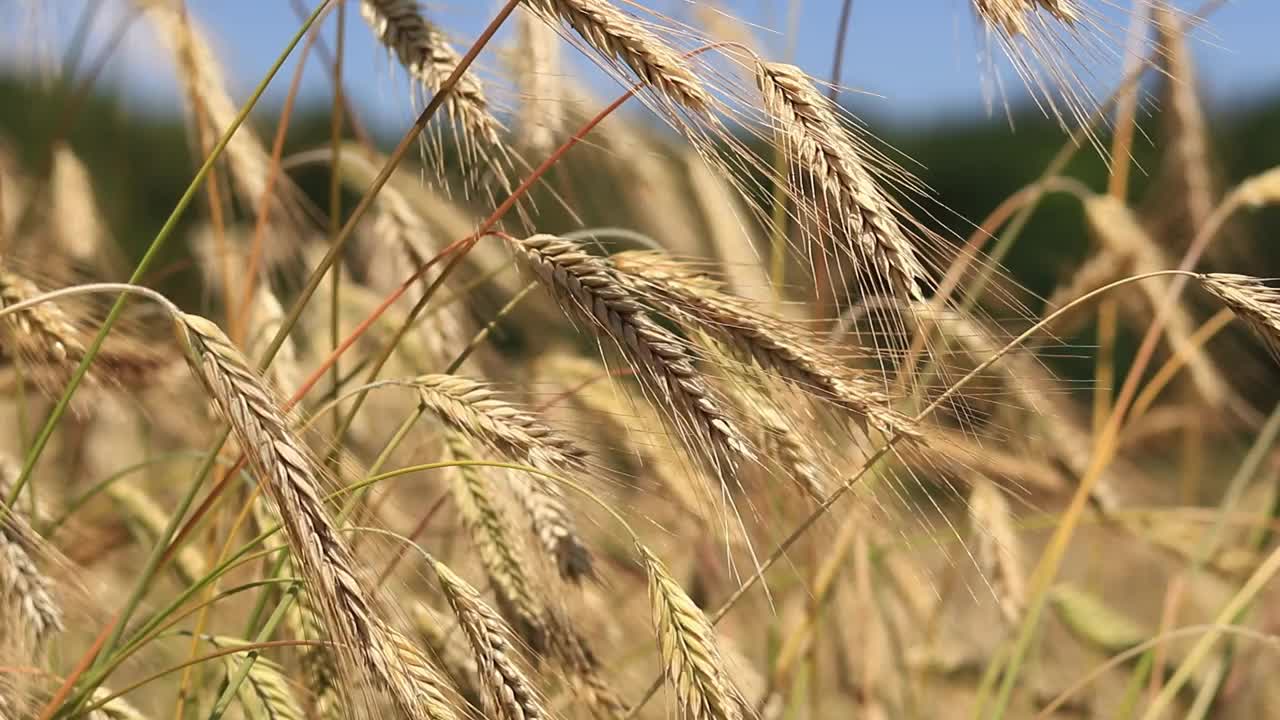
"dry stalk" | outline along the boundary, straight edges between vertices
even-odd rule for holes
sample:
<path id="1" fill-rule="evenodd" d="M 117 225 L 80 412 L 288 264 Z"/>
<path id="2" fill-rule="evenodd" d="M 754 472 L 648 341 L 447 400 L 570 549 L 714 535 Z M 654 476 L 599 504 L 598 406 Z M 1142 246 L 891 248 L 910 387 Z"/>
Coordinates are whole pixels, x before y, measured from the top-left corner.
<path id="1" fill-rule="evenodd" d="M 18 507 L 6 504 L 18 475 L 18 468 L 6 457 L 0 456 L 0 646 L 16 642 L 34 649 L 41 648 L 50 635 L 63 630 L 63 614 L 55 596 L 53 580 L 41 572 L 35 560 L 42 554 L 44 543 Z"/>
<path id="2" fill-rule="evenodd" d="M 499 615 L 482 600 L 477 591 L 441 562 L 433 561 L 433 568 L 439 580 L 440 586 L 458 620 L 460 628 L 470 644 L 479 669 L 480 682 L 483 689 L 485 714 L 502 720 L 533 720 L 549 717 L 535 688 L 516 661 L 509 630 Z"/>
<path id="3" fill-rule="evenodd" d="M 518 257 L 530 266 L 540 280 L 565 308 L 603 334 L 621 350 L 633 366 L 670 404 L 683 436 L 695 451 L 708 453 L 714 460 L 753 456 L 742 433 L 724 412 L 704 376 L 695 368 L 693 359 L 676 336 L 653 321 L 645 312 L 643 300 L 606 261 L 585 252 L 575 243 L 549 235 L 536 235 L 526 239 L 509 238 L 509 244 Z"/>
<path id="4" fill-rule="evenodd" d="M 558 18 L 575 31 L 586 43 L 607 60 L 624 64 L 644 83 L 672 102 L 699 114 L 707 113 L 714 101 L 685 59 L 637 19 L 619 10 L 606 0 L 525 0 L 526 5 L 540 13 L 551 23 Z"/>
<path id="5" fill-rule="evenodd" d="M 923 297 L 920 283 L 928 283 L 929 275 L 919 260 L 915 247 L 900 223 L 896 209 L 869 172 L 858 148 L 849 137 L 830 100 L 815 88 L 809 76 L 795 66 L 781 63 L 757 62 L 756 79 L 767 113 L 794 169 L 811 176 L 839 227 L 854 241 L 857 250 L 888 278 L 895 290 L 918 300 Z M 810 183 L 796 183 L 793 178 L 793 195 L 801 202 Z"/>
<path id="6" fill-rule="evenodd" d="M 652 618 L 658 641 L 664 674 L 672 686 L 680 711 L 679 715 L 690 720 L 740 720 L 743 716 L 743 700 L 727 674 L 715 642 L 713 628 L 703 613 L 684 591 L 658 558 L 642 545 L 637 545 L 648 580 Z"/>
<path id="7" fill-rule="evenodd" d="M 532 415 L 498 398 L 488 386 L 469 379 L 450 375 L 424 375 L 414 381 L 421 403 L 460 434 L 516 463 L 526 464 L 546 472 L 568 471 L 581 473 L 587 470 L 586 453 Z M 547 479 L 524 472 L 505 472 L 512 492 L 530 517 L 535 534 L 556 563 L 562 577 L 576 581 L 592 574 L 590 554 L 581 540 L 558 487 Z"/>
<path id="8" fill-rule="evenodd" d="M 324 618 L 326 628 L 344 656 L 353 659 L 376 688 L 388 694 L 399 711 L 410 717 L 437 717 L 422 701 L 411 677 L 405 671 L 385 622 L 381 618 L 371 594 L 358 579 L 354 556 L 330 518 L 321 499 L 319 481 L 322 472 L 297 437 L 261 379 L 216 325 L 198 316 L 183 314 L 176 317 L 179 336 L 185 341 L 195 373 L 202 380 L 214 404 L 230 424 L 251 464 L 257 471 L 285 531 L 293 561 Z"/>

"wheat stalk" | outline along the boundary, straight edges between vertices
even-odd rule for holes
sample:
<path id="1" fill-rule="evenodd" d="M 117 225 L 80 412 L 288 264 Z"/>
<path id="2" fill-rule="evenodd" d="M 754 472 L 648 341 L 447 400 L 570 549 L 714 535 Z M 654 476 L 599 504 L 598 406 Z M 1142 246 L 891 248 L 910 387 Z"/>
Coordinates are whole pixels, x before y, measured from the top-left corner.
<path id="1" fill-rule="evenodd" d="M 531 415 L 498 398 L 488 386 L 466 378 L 450 375 L 425 375 L 415 379 L 421 403 L 461 434 L 517 463 L 523 463 L 548 472 L 564 471 L 584 472 L 587 468 L 585 452 Z M 508 472 L 506 476 L 512 491 L 530 517 L 534 531 L 548 553 L 553 557 L 562 576 L 575 581 L 592 574 L 590 553 L 582 542 L 558 487 L 544 478 L 524 472 Z"/>
<path id="2" fill-rule="evenodd" d="M 41 572 L 35 560 L 42 551 L 43 541 L 16 506 L 7 505 L 19 472 L 17 466 L 6 457 L 0 456 L 0 605 L 4 611 L 0 615 L 0 647 L 6 638 L 11 642 L 18 642 L 23 635 L 32 648 L 40 648 L 50 635 L 63 630 L 63 616 L 61 608 L 55 598 L 53 581 Z"/>
<path id="3" fill-rule="evenodd" d="M 570 619 L 558 616 L 551 624 L 557 630 L 551 637 L 551 648 L 553 656 L 564 670 L 577 692 L 583 696 L 598 718 L 605 720 L 621 720 L 627 712 L 626 706 L 613 688 L 600 673 L 600 663 L 587 640 L 574 626 Z"/>
<path id="4" fill-rule="evenodd" d="M 768 114 L 793 166 L 812 176 L 823 197 L 830 203 L 839 227 L 847 231 L 862 254 L 890 279 L 896 289 L 917 300 L 923 298 L 919 284 L 929 282 L 929 275 L 918 258 L 914 246 L 899 222 L 893 204 L 878 186 L 862 159 L 859 150 L 849 138 L 830 101 L 816 89 L 808 75 L 794 65 L 759 61 L 756 65 L 756 80 Z"/>
<path id="5" fill-rule="evenodd" d="M 400 712 L 410 716 L 435 717 L 422 702 L 399 660 L 392 640 L 371 596 L 357 579 L 355 559 L 345 541 L 338 533 L 321 500 L 319 485 L 320 470 L 293 432 L 260 377 L 248 367 L 246 360 L 214 323 L 195 315 L 177 314 L 178 331 L 188 347 L 194 371 L 203 382 L 216 406 L 231 426 L 251 464 L 256 468 L 285 531 L 292 557 L 325 618 L 326 628 L 346 657 L 352 657 L 377 688 L 387 692 Z"/>
<path id="6" fill-rule="evenodd" d="M 742 716 L 742 699 L 728 676 L 714 640 L 714 631 L 704 614 L 688 596 L 658 558 L 642 545 L 637 545 L 648 580 L 652 619 L 657 637 L 665 675 L 672 686 L 680 709 L 680 716 L 692 720 L 739 720 Z"/>
<path id="7" fill-rule="evenodd" d="M 707 113 L 714 101 L 689 65 L 688 61 L 635 18 L 619 10 L 606 0 L 525 0 L 525 4 L 551 21 L 557 17 L 571 28 L 593 49 L 608 60 L 626 65 L 644 83 L 673 102 L 700 114 Z"/>
<path id="8" fill-rule="evenodd" d="M 692 358 L 677 337 L 651 320 L 645 312 L 643 301 L 606 261 L 586 253 L 575 243 L 549 235 L 537 235 L 524 239 L 508 238 L 508 243 L 519 258 L 530 266 L 547 289 L 561 301 L 561 305 L 610 339 L 626 356 L 633 366 L 665 396 L 682 425 L 697 441 L 693 449 L 710 453 L 713 458 L 751 457 L 751 452 L 741 432 L 724 412 L 706 380 L 696 369 Z"/>
<path id="9" fill-rule="evenodd" d="M 478 592 L 442 563 L 433 560 L 432 564 L 440 585 L 471 647 L 479 669 L 479 676 L 484 695 L 485 714 L 504 720 L 535 720 L 548 717 L 536 690 L 521 668 L 516 663 L 508 629 L 498 614 L 481 599 Z"/>

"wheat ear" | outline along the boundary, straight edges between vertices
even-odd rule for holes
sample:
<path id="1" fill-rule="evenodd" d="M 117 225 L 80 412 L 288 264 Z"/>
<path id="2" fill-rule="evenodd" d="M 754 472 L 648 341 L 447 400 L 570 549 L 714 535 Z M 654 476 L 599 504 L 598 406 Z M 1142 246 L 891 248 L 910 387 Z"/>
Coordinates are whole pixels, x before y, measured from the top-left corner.
<path id="1" fill-rule="evenodd" d="M 913 299 L 922 299 L 921 283 L 928 283 L 929 275 L 918 258 L 915 248 L 899 222 L 892 203 L 877 184 L 865 164 L 857 147 L 849 138 L 830 101 L 816 89 L 808 75 L 794 65 L 760 61 L 756 67 L 756 80 L 768 114 L 792 164 L 796 169 L 812 175 L 825 200 L 830 204 L 840 226 L 848 232 L 863 255 L 891 280 L 896 290 L 907 293 Z"/>
<path id="2" fill-rule="evenodd" d="M 291 555 L 324 617 L 327 629 L 345 655 L 354 658 L 374 685 L 388 694 L 400 712 L 412 717 L 438 717 L 423 705 L 411 679 L 403 670 L 386 624 L 380 619 L 373 599 L 357 578 L 355 558 L 326 511 L 320 496 L 318 466 L 295 435 L 261 378 L 215 324 L 200 316 L 177 314 L 178 330 L 189 351 L 194 370 L 206 387 L 216 406 L 232 427 L 245 454 L 259 474 L 285 531 Z"/>
<path id="3" fill-rule="evenodd" d="M 268 659 L 258 656 L 237 690 L 237 698 L 247 718 L 262 718 L 272 720 L 303 720 L 306 716 L 292 690 L 282 667 Z M 230 653 L 222 656 L 222 663 L 228 677 L 233 677 L 248 654 L 244 653 Z M 214 637 L 209 639 L 210 644 L 220 648 L 234 648 L 244 643 L 238 639 Z"/>
<path id="4" fill-rule="evenodd" d="M 624 276 L 638 284 L 645 296 L 656 300 L 676 318 L 690 318 L 696 322 L 699 329 L 725 342 L 744 356 L 802 388 L 844 409 L 865 425 L 869 424 L 887 435 L 901 434 L 906 438 L 920 438 L 920 432 L 911 420 L 892 409 L 888 398 L 873 382 L 849 369 L 782 318 L 758 310 L 748 301 L 722 291 L 718 283 L 686 267 L 661 253 L 644 251 L 618 253 L 610 258 Z"/>
<path id="5" fill-rule="evenodd" d="M 414 628 L 428 650 L 438 661 L 453 684 L 459 691 L 467 703 L 479 707 L 483 702 L 480 691 L 476 684 L 479 671 L 476 663 L 459 638 L 454 635 L 455 626 L 444 627 L 440 617 L 435 611 L 420 603 L 414 603 L 410 613 Z"/>
<path id="6" fill-rule="evenodd" d="M 148 720 L 137 708 L 122 698 L 115 698 L 85 715 L 85 720 Z M 107 687 L 100 686 L 92 692 L 90 703 L 97 703 L 114 693 Z"/>
<path id="7" fill-rule="evenodd" d="M 219 136 L 233 125 L 239 113 L 236 103 L 229 94 L 227 81 L 207 40 L 178 3 L 135 0 L 144 17 L 153 25 L 157 37 L 168 46 L 174 57 L 179 77 L 185 88 L 188 103 L 197 117 L 205 117 L 215 137 Z M 270 156 L 261 142 L 246 125 L 241 125 L 231 138 L 225 150 L 234 186 L 247 206 L 257 211 L 267 192 L 271 163 Z M 297 229 L 302 227 L 306 217 L 297 201 L 297 189 L 291 185 L 287 177 L 277 177 L 273 198 L 275 211 L 283 213 Z"/>
<path id="8" fill-rule="evenodd" d="M 530 266 L 543 285 L 561 301 L 561 305 L 610 339 L 626 356 L 631 363 L 670 403 L 681 425 L 696 438 L 695 451 L 709 452 L 715 458 L 752 457 L 751 452 L 741 432 L 723 410 L 704 377 L 696 369 L 693 360 L 678 337 L 654 322 L 646 313 L 643 301 L 607 261 L 584 252 L 576 243 L 549 235 L 537 235 L 524 239 L 508 238 L 509 245 L 520 259 Z"/>
<path id="9" fill-rule="evenodd" d="M 1262 279 L 1245 275 L 1214 273 L 1199 276 L 1202 286 L 1222 302 L 1247 324 L 1262 341 L 1275 360 L 1280 361 L 1280 289 L 1267 285 Z"/>
<path id="10" fill-rule="evenodd" d="M 0 640 L 18 641 L 20 632 L 33 648 L 39 648 L 50 635 L 63 629 L 63 617 L 61 608 L 55 599 L 53 581 L 39 570 L 36 560 L 42 549 L 43 541 L 16 506 L 11 507 L 7 503 L 19 470 L 7 457 L 0 457 L 0 609 Z"/>
<path id="11" fill-rule="evenodd" d="M 461 56 L 448 41 L 442 32 L 423 15 L 417 2 L 410 0 L 361 0 L 361 13 L 372 28 L 380 43 L 393 53 L 408 73 L 429 94 L 436 95 L 461 62 Z M 479 151 L 482 159 L 492 161 L 505 159 L 507 152 L 501 138 L 502 125 L 490 110 L 483 85 L 473 72 L 467 71 L 456 82 L 445 101 L 445 107 L 455 127 L 459 128 L 469 148 Z"/>
<path id="12" fill-rule="evenodd" d="M 527 464 L 548 472 L 568 470 L 582 473 L 586 468 L 586 453 L 531 415 L 498 398 L 488 386 L 466 378 L 450 375 L 425 375 L 414 380 L 422 404 L 464 436 L 496 452 L 514 462 Z M 558 488 L 546 479 L 523 472 L 508 472 L 510 488 L 529 516 L 535 533 L 546 550 L 553 557 L 562 576 L 575 581 L 592 574 L 590 553 L 582 542 Z"/>
<path id="13" fill-rule="evenodd" d="M 644 83 L 672 101 L 698 113 L 706 113 L 714 102 L 689 65 L 688 61 L 635 18 L 619 10 L 606 0 L 525 0 L 526 5 L 542 14 L 549 20 L 558 18 L 571 28 L 595 51 L 609 60 L 625 64 Z"/>
<path id="14" fill-rule="evenodd" d="M 1000 490 L 989 480 L 979 477 L 974 482 L 968 498 L 969 514 L 973 532 L 977 538 L 976 556 L 979 566 L 995 594 L 1003 617 L 1010 627 L 1016 627 L 1021 620 L 1027 601 L 1026 583 L 1021 558 L 1021 544 L 1014 527 L 1009 503 Z"/>
<path id="15" fill-rule="evenodd" d="M 526 574 L 523 559 L 494 495 L 492 486 L 476 467 L 460 466 L 455 469 L 452 496 L 492 585 L 499 607 L 522 639 L 536 652 L 545 652 L 547 631 L 544 609 L 533 593 L 531 581 Z M 452 434 L 448 434 L 445 440 L 454 459 L 464 461 L 471 459 L 467 446 Z"/>
<path id="16" fill-rule="evenodd" d="M 665 675 L 672 686 L 680 709 L 680 716 L 692 720 L 741 720 L 743 701 L 729 678 L 714 639 L 714 631 L 704 614 L 688 596 L 658 558 L 642 545 L 637 545 L 647 577 L 652 615 Z"/>
<path id="17" fill-rule="evenodd" d="M 974 8 L 985 22 L 1000 29 L 1009 36 L 1019 36 L 1027 34 L 1029 26 L 1038 12 L 1045 12 L 1061 22 L 1070 25 L 1078 21 L 1081 15 L 1074 0 L 973 0 Z"/>
<path id="18" fill-rule="evenodd" d="M 46 302 L 17 312 L 1 321 L 8 332 L 15 334 L 11 346 L 25 346 L 45 351 L 48 355 L 59 361 L 77 362 L 83 355 L 84 347 L 78 338 L 78 331 L 67 315 L 56 303 Z M 41 289 L 28 280 L 6 269 L 0 258 L 0 308 L 30 299 L 41 294 Z"/>
<path id="19" fill-rule="evenodd" d="M 470 644 L 478 666 L 486 714 L 504 720 L 536 720 L 549 717 L 535 688 L 516 662 L 508 628 L 497 613 L 484 602 L 477 591 L 441 562 L 432 561 L 441 588 L 458 620 L 461 629 Z"/>

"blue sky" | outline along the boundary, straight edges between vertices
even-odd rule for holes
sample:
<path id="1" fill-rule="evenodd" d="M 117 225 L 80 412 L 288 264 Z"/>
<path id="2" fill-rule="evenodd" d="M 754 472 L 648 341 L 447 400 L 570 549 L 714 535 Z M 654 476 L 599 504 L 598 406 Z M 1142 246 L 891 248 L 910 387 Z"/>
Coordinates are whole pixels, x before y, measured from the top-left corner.
<path id="1" fill-rule="evenodd" d="M 906 120 L 927 121 L 938 117 L 986 113 L 987 104 L 980 48 L 982 39 L 965 0 L 856 0 L 844 64 L 844 85 L 877 96 L 867 101 L 877 112 Z M 1266 90 L 1280 91 L 1280 0 L 1235 0 L 1215 13 L 1194 44 L 1203 89 L 1215 105 L 1237 103 Z M 239 98 L 245 96 L 299 25 L 290 0 L 186 0 L 211 37 Z M 30 65 L 32 57 L 49 57 L 64 49 L 77 13 L 87 2 L 106 2 L 88 47 L 98 47 L 120 16 L 123 0 L 2 0 L 0 40 L 0 63 Z M 385 54 L 375 49 L 367 28 L 350 2 L 346 79 L 349 92 L 376 124 L 398 127 L 409 118 L 402 79 L 390 71 Z M 179 108 L 175 84 L 165 56 L 144 30 L 132 32 L 121 53 L 110 64 L 103 83 L 122 90 L 134 102 L 150 108 Z M 840 0 L 799 0 L 794 61 L 823 78 L 828 75 Z M 758 36 L 776 57 L 786 52 L 789 3 L 783 0 L 725 0 L 719 6 L 759 27 Z M 498 5 L 495 0 L 437 0 L 429 4 L 435 18 L 461 41 L 475 34 Z M 304 96 L 315 99 L 327 96 L 327 76 L 317 64 L 305 75 Z M 692 4 L 684 0 L 645 0 L 644 4 L 687 17 Z M 1102 21 L 1116 38 L 1112 45 L 1123 44 L 1124 19 L 1106 10 Z M 279 102 L 288 86 L 287 74 L 276 81 L 267 103 Z M 1118 58 L 1099 71 L 1103 83 L 1118 71 Z M 1016 80 L 1006 72 L 1002 78 L 1015 97 L 1021 90 Z M 1084 0 L 1101 9 L 1125 0 Z M 498 65 L 491 53 L 483 62 L 492 69 Z M 35 14 L 18 6 L 42 6 Z"/>

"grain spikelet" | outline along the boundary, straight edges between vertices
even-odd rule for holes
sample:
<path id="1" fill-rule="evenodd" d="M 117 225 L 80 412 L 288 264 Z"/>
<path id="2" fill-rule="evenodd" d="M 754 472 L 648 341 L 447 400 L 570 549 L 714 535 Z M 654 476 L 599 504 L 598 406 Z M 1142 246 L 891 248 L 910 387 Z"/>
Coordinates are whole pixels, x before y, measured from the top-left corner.
<path id="1" fill-rule="evenodd" d="M 390 293 L 427 261 L 434 252 L 431 245 L 434 233 L 424 217 L 394 183 L 387 183 L 375 198 L 371 230 L 363 249 L 368 258 L 368 280 L 373 289 L 381 293 Z M 455 305 L 441 308 L 419 323 L 420 331 L 415 335 L 421 342 L 427 357 L 423 360 L 431 366 L 444 367 L 466 343 L 465 322 L 461 311 Z M 402 297 L 398 304 L 406 313 L 415 306 L 423 294 L 440 276 L 440 268 L 432 268 L 422 276 L 416 289 Z M 367 171 L 371 180 L 374 169 L 361 167 L 361 173 Z M 355 162 L 353 157 L 343 163 Z"/>
<path id="2" fill-rule="evenodd" d="M 148 546 L 161 536 L 169 521 L 169 513 L 152 499 L 144 490 L 133 484 L 122 482 L 115 482 L 106 487 L 106 493 L 114 503 L 141 545 Z M 174 557 L 174 568 L 181 580 L 189 585 L 198 583 L 206 574 L 206 564 L 204 558 L 195 546 L 185 544 Z"/>
<path id="3" fill-rule="evenodd" d="M 549 235 L 536 235 L 523 240 L 510 238 L 508 243 L 520 259 L 529 265 L 547 289 L 560 300 L 562 306 L 606 335 L 626 356 L 636 370 L 670 403 L 675 416 L 696 451 L 709 453 L 715 458 L 751 457 L 751 452 L 742 434 L 722 409 L 707 382 L 694 366 L 693 360 L 676 336 L 652 321 L 645 312 L 643 303 L 606 261 L 585 252 L 575 243 Z"/>
<path id="4" fill-rule="evenodd" d="M 424 375 L 415 380 L 421 403 L 464 436 L 498 453 L 512 462 L 521 463 L 549 472 L 566 470 L 580 472 L 587 469 L 585 452 L 531 415 L 496 397 L 489 387 L 473 380 L 451 375 Z M 534 531 L 548 553 L 553 557 L 562 576 L 575 581 L 592 574 L 590 554 L 582 542 L 558 488 L 547 479 L 522 472 L 509 472 L 505 475 L 515 496 L 530 516 Z"/>
<path id="5" fill-rule="evenodd" d="M 718 283 L 695 273 L 660 253 L 633 251 L 614 255 L 611 259 L 622 274 L 641 287 L 643 296 L 657 299 L 672 315 L 696 320 L 699 329 L 722 340 L 766 370 L 774 372 L 805 390 L 849 412 L 860 422 L 871 426 L 888 435 L 901 434 L 906 438 L 919 439 L 920 432 L 909 419 L 893 410 L 888 399 L 875 383 L 847 368 L 781 318 L 759 311 L 747 301 L 721 291 Z"/>
<path id="6" fill-rule="evenodd" d="M 704 614 L 688 596 L 658 558 L 642 545 L 637 545 L 648 580 L 652 618 L 658 641 L 664 673 L 672 686 L 679 709 L 679 716 L 693 720 L 739 720 L 743 715 L 743 702 L 727 673 L 715 642 L 713 629 Z"/>
<path id="7" fill-rule="evenodd" d="M 1074 5 L 1074 0 L 973 0 L 974 7 L 984 21 L 1000 28 L 1008 35 L 1018 36 L 1027 34 L 1031 22 L 1039 22 L 1034 18 L 1038 12 L 1045 12 L 1060 21 L 1069 25 L 1074 23 L 1080 19 L 1080 14 Z"/>
<path id="8" fill-rule="evenodd" d="M 548 717 L 536 690 L 516 661 L 508 628 L 495 611 L 483 602 L 476 590 L 442 563 L 433 560 L 433 566 L 441 587 L 471 647 L 479 668 L 479 675 L 484 694 L 486 714 L 504 720 L 535 720 Z"/>
<path id="9" fill-rule="evenodd" d="M 361 0 L 361 13 L 373 30 L 379 42 L 392 52 L 411 77 L 430 95 L 436 95 L 460 63 L 461 57 L 437 27 L 427 20 L 414 0 Z M 460 132 L 469 151 L 484 162 L 504 160 L 507 154 L 501 138 L 502 125 L 491 112 L 482 84 L 473 72 L 467 71 L 457 80 L 444 104 L 454 128 Z"/>
<path id="10" fill-rule="evenodd" d="M 43 541 L 16 506 L 11 508 L 7 503 L 18 475 L 18 468 L 6 457 L 0 456 L 0 644 L 19 643 L 38 650 L 50 635 L 63 629 L 62 610 L 55 598 L 53 581 L 41 572 L 36 561 L 42 552 Z"/>
<path id="11" fill-rule="evenodd" d="M 399 661 L 393 643 L 370 595 L 357 578 L 354 556 L 327 513 L 320 496 L 318 468 L 296 436 L 261 379 L 216 325 L 198 316 L 182 314 L 176 318 L 179 335 L 185 341 L 195 373 L 202 380 L 215 405 L 230 424 L 244 452 L 259 475 L 286 532 L 291 555 L 323 615 L 328 632 L 345 656 L 352 658 L 376 688 L 387 693 L 400 712 L 410 716 L 435 717 L 422 704 Z"/>
<path id="12" fill-rule="evenodd" d="M 684 58 L 635 18 L 619 10 L 606 0 L 525 0 L 525 4 L 543 15 L 549 22 L 557 18 L 569 26 L 590 46 L 609 61 L 625 64 L 643 82 L 671 101 L 699 114 L 708 112 L 713 100 Z"/>
<path id="13" fill-rule="evenodd" d="M 86 720 L 148 720 L 142 713 L 121 697 L 113 699 L 100 707 L 90 712 L 85 716 Z M 91 703 L 99 702 L 113 694 L 111 689 L 100 686 L 91 693 Z"/>
<path id="14" fill-rule="evenodd" d="M 448 682 L 432 664 L 419 647 L 403 634 L 391 628 L 386 628 L 392 643 L 421 701 L 428 711 L 428 717 L 444 720 L 453 720 L 457 715 L 447 697 Z"/>
<path id="15" fill-rule="evenodd" d="M 428 650 L 442 666 L 452 682 L 469 704 L 478 707 L 482 704 L 481 693 L 476 684 L 479 671 L 475 661 L 462 645 L 462 641 L 455 635 L 456 626 L 447 628 L 442 625 L 440 617 L 432 610 L 420 603 L 414 603 L 410 613 L 414 628 Z"/>
<path id="16" fill-rule="evenodd" d="M 477 467 L 460 466 L 455 468 L 452 495 L 492 585 L 500 608 L 520 637 L 536 652 L 544 652 L 546 648 L 546 629 L 543 608 L 533 593 L 530 579 L 526 576 L 523 559 L 498 505 L 491 485 Z M 471 459 L 467 446 L 451 433 L 446 436 L 446 443 L 454 459 L 463 461 Z"/>
<path id="17" fill-rule="evenodd" d="M 237 698 L 245 715 L 248 720 L 303 720 L 305 715 L 292 690 L 282 668 L 270 659 L 258 656 L 237 691 Z M 229 679 L 233 676 L 249 653 L 245 652 L 222 655 L 222 662 Z M 231 648 L 243 644 L 240 640 L 225 638 L 213 638 L 209 641 L 217 648 Z"/>
<path id="18" fill-rule="evenodd" d="M 1275 359 L 1280 363 L 1280 290 L 1267 284 L 1261 279 L 1245 275 L 1214 273 L 1199 276 L 1202 286 L 1240 317 L 1261 340 Z"/>
<path id="19" fill-rule="evenodd" d="M 969 513 L 972 530 L 977 539 L 976 558 L 980 568 L 995 594 L 1002 615 L 1010 627 L 1016 627 L 1023 615 L 1027 600 L 1019 540 L 1014 527 L 1008 502 L 1001 491 L 989 480 L 979 477 L 973 483 L 968 500 Z"/>
<path id="20" fill-rule="evenodd" d="M 108 230 L 100 215 L 95 199 L 92 180 L 88 170 L 67 144 L 60 144 L 54 147 L 51 182 L 51 221 L 58 243 L 76 262 L 87 265 L 107 255 Z"/>
<path id="21" fill-rule="evenodd" d="M 581 471 L 587 468 L 586 452 L 526 411 L 499 398 L 493 388 L 477 381 L 454 375 L 431 374 L 417 377 L 413 381 L 423 405 L 468 437 L 475 439 L 505 456 L 545 469 L 561 468 Z"/>
<path id="22" fill-rule="evenodd" d="M 915 248 L 900 224 L 893 204 L 878 186 L 865 164 L 856 145 L 849 139 L 829 100 L 816 89 L 808 75 L 795 66 L 781 63 L 757 62 L 756 79 L 767 112 L 794 168 L 812 176 L 822 198 L 830 205 L 838 226 L 846 231 L 855 243 L 857 250 L 891 281 L 895 290 L 916 299 L 922 299 L 921 283 L 929 283 L 929 275 L 918 258 Z M 801 201 L 807 183 L 793 192 Z"/>
<path id="23" fill-rule="evenodd" d="M 551 648 L 554 659 L 566 673 L 569 680 L 577 691 L 586 701 L 597 718 L 604 720 L 621 720 L 627 714 L 627 708 L 619 696 L 600 673 L 600 663 L 585 637 L 576 629 L 568 618 L 558 617 L 552 624 L 557 628 L 551 639 Z"/>
<path id="24" fill-rule="evenodd" d="M 1280 203 L 1280 165 L 1268 171 L 1252 177 L 1241 183 L 1234 192 L 1245 205 L 1256 208 L 1271 204 Z"/>
<path id="25" fill-rule="evenodd" d="M 40 304 L 5 317 L 2 324 L 4 336 L 10 336 L 4 346 L 32 348 L 26 352 L 36 352 L 61 362 L 76 363 L 83 356 L 84 348 L 78 337 L 78 332 L 65 312 L 54 302 Z M 0 259 L 0 308 L 36 297 L 43 292 L 35 284 L 7 269 Z"/>

